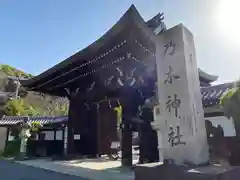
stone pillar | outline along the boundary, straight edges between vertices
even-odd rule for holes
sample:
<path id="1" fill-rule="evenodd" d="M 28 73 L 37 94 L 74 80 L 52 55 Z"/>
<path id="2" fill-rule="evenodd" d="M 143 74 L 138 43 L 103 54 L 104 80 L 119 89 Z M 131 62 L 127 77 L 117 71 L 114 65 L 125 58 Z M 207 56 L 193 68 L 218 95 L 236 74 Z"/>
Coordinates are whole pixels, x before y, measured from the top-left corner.
<path id="1" fill-rule="evenodd" d="M 164 160 L 164 155 L 163 140 L 163 136 L 161 131 L 160 130 L 164 127 L 160 127 L 162 126 L 161 119 L 159 116 L 160 114 L 160 106 L 158 105 L 157 104 L 154 108 L 154 112 L 153 110 L 154 116 L 154 120 L 151 124 L 151 126 L 152 126 L 154 130 L 156 130 L 158 138 L 158 144 L 159 158 L 159 162 L 163 162 Z"/>
<path id="2" fill-rule="evenodd" d="M 74 151 L 74 130 L 72 115 L 72 108 L 73 108 L 71 100 L 69 102 L 68 120 L 67 125 L 67 140 L 66 144 L 67 148 L 67 154 L 72 154 Z"/>
<path id="3" fill-rule="evenodd" d="M 200 85 L 194 45 L 193 36 L 190 31 L 181 24 L 170 29 L 158 36 L 156 43 L 157 79 L 158 77 L 158 95 L 160 103 L 159 115 L 156 120 L 160 130 L 162 139 L 162 143 L 164 151 L 164 158 L 172 159 L 177 163 L 203 164 L 208 162 L 209 158 L 207 139 L 200 90 Z"/>

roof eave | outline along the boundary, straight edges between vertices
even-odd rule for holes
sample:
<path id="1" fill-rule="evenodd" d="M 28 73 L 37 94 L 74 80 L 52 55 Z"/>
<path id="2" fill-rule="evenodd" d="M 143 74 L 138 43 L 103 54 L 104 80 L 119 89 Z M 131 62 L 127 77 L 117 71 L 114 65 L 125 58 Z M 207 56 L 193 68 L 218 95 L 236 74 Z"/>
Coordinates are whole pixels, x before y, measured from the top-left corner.
<path id="1" fill-rule="evenodd" d="M 131 6 L 127 11 L 120 19 L 117 23 L 102 36 L 97 40 L 90 45 L 75 54 L 64 60 L 58 64 L 36 76 L 30 79 L 24 80 L 20 80 L 21 84 L 26 87 L 28 87 L 40 80 L 45 78 L 54 73 L 58 71 L 59 69 L 67 67 L 68 65 L 73 63 L 77 61 L 81 57 L 87 56 L 89 54 L 94 54 L 96 50 L 108 43 L 112 38 L 113 37 L 119 33 L 128 23 L 128 22 L 132 21 L 140 28 L 145 32 L 147 36 L 149 36 L 154 42 L 154 36 L 155 36 L 154 32 L 150 30 L 147 26 L 134 5 L 131 5 Z"/>
<path id="2" fill-rule="evenodd" d="M 218 78 L 218 76 L 212 75 L 209 74 L 205 72 L 199 68 L 198 67 L 199 75 L 199 76 L 203 78 L 204 79 L 209 82 L 213 82 L 217 80 Z"/>

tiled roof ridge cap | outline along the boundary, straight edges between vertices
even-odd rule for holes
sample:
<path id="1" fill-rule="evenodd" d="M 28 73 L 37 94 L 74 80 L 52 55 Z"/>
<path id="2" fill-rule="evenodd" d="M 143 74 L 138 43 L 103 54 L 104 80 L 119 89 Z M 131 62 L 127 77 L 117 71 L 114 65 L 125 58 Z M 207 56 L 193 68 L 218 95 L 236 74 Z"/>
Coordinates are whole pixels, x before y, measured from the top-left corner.
<path id="1" fill-rule="evenodd" d="M 1 119 L 8 118 L 26 118 L 27 117 L 28 118 L 29 117 L 29 119 L 42 118 L 56 118 L 69 117 L 66 115 L 58 116 L 7 116 L 5 115 L 1 117 Z"/>
<path id="2" fill-rule="evenodd" d="M 201 89 L 209 89 L 222 86 L 227 85 L 235 85 L 233 84 L 237 82 L 235 81 L 231 82 L 230 82 L 219 84 L 209 86 L 205 86 L 199 88 Z"/>

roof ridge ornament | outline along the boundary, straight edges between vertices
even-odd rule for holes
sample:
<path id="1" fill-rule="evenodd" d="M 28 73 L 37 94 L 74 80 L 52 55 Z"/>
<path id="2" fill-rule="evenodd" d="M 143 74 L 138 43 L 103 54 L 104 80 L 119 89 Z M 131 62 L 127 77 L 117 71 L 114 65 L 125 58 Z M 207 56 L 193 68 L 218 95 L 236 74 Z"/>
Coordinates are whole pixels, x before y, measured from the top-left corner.
<path id="1" fill-rule="evenodd" d="M 88 103 L 86 102 L 85 101 L 84 105 L 87 109 L 89 112 L 90 108 L 90 107 Z"/>
<path id="2" fill-rule="evenodd" d="M 93 81 L 89 88 L 87 88 L 87 91 L 88 93 L 92 91 L 94 88 L 96 84 L 95 80 L 94 83 Z"/>
<path id="3" fill-rule="evenodd" d="M 160 13 L 159 13 L 149 20 L 147 22 L 148 27 L 153 29 L 155 34 L 158 35 L 163 32 L 167 30 L 166 24 L 163 22 L 164 18 L 164 13 L 162 12 Z"/>
<path id="4" fill-rule="evenodd" d="M 76 97 L 76 96 L 78 93 L 80 89 L 81 88 L 76 88 L 74 92 L 71 88 L 64 88 L 64 89 L 67 93 L 68 94 L 67 97 L 70 98 Z"/>
<path id="5" fill-rule="evenodd" d="M 136 78 L 134 77 L 136 69 L 137 68 L 133 68 L 130 72 L 131 73 L 127 72 L 123 72 L 118 66 L 116 69 L 119 73 L 119 75 L 117 79 L 118 84 L 121 86 L 129 85 L 131 88 L 136 82 Z"/>

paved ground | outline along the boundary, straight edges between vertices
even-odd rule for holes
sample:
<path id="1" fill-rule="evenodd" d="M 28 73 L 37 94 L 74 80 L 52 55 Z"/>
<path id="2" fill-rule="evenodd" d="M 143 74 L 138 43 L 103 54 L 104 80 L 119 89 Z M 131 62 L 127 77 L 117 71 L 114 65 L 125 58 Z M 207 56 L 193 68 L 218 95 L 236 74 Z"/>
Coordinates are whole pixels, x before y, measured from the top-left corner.
<path id="1" fill-rule="evenodd" d="M 63 174 L 49 171 L 47 171 L 43 169 L 27 166 L 20 164 L 11 162 L 11 161 L 0 160 L 0 180 L 52 180 L 56 179 L 59 180 L 87 180 L 80 177 Z"/>
<path id="2" fill-rule="evenodd" d="M 0 180 L 46 180 L 51 179 L 66 180 L 122 180 L 134 180 L 134 173 L 131 169 L 121 168 L 121 164 L 120 160 L 116 161 L 106 160 L 103 158 L 99 159 L 83 159 L 71 161 L 52 161 L 48 159 L 30 160 L 25 161 L 15 162 L 0 160 Z M 138 160 L 138 156 L 139 152 L 133 149 L 133 163 L 135 164 Z"/>
<path id="3" fill-rule="evenodd" d="M 100 158 L 102 159 L 82 159 L 70 161 L 52 161 L 48 159 L 29 160 L 16 162 L 23 165 L 25 165 L 35 167 L 43 169 L 76 176 L 92 180 L 134 180 L 134 173 L 131 169 L 127 168 L 123 168 L 119 167 L 121 163 L 118 161 L 111 161 L 107 160 Z"/>

